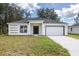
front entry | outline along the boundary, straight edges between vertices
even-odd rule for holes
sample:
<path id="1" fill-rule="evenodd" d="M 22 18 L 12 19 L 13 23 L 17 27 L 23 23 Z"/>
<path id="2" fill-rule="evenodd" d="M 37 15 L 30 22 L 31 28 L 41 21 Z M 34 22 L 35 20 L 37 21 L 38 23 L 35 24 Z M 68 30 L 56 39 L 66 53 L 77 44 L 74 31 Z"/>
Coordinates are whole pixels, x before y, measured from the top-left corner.
<path id="1" fill-rule="evenodd" d="M 33 26 L 33 34 L 39 34 L 39 26 Z"/>

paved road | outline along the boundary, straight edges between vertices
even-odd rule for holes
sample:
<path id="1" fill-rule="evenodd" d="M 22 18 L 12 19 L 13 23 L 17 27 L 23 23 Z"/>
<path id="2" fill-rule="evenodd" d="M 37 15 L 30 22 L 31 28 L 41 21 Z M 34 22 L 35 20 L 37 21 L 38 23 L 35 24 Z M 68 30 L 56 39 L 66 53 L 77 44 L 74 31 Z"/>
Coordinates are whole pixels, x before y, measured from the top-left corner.
<path id="1" fill-rule="evenodd" d="M 70 56 L 79 56 L 79 40 L 77 39 L 65 36 L 47 36 L 50 38 L 54 41 L 56 42 L 68 50 L 70 51 L 68 52 L 72 55 Z"/>

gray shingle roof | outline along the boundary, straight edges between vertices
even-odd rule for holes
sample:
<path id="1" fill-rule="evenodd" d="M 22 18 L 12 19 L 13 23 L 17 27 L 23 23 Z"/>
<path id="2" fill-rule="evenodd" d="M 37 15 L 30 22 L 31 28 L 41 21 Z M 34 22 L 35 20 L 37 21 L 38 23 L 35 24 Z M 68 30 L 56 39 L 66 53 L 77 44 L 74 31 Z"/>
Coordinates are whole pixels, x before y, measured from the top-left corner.
<path id="1" fill-rule="evenodd" d="M 45 19 L 44 23 L 57 23 L 66 24 L 68 23 L 61 22 L 57 22 L 53 20 L 49 19 L 50 20 L 46 19 Z"/>
<path id="2" fill-rule="evenodd" d="M 22 20 L 14 22 L 15 23 L 28 23 L 30 21 L 26 20 Z"/>
<path id="3" fill-rule="evenodd" d="M 41 18 L 36 17 L 38 18 L 29 18 L 26 20 L 45 20 Z"/>
<path id="4" fill-rule="evenodd" d="M 17 21 L 11 23 L 29 23 L 29 20 L 44 20 L 43 24 L 44 23 L 57 23 L 66 24 L 68 23 L 60 22 L 56 22 L 50 19 L 48 21 L 48 19 L 36 18 L 28 18 L 30 19 L 25 20 L 27 19 L 23 20 Z"/>
<path id="5" fill-rule="evenodd" d="M 29 23 L 29 21 L 27 20 L 18 20 L 20 21 L 9 22 L 10 23 Z"/>

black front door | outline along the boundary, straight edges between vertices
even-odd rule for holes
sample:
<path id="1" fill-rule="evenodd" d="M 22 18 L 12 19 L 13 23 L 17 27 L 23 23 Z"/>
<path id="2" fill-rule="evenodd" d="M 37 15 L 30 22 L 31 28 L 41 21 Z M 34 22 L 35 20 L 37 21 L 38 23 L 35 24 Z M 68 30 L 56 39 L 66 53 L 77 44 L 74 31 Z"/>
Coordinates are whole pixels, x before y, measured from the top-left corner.
<path id="1" fill-rule="evenodd" d="M 39 26 L 33 26 L 33 34 L 39 34 Z"/>

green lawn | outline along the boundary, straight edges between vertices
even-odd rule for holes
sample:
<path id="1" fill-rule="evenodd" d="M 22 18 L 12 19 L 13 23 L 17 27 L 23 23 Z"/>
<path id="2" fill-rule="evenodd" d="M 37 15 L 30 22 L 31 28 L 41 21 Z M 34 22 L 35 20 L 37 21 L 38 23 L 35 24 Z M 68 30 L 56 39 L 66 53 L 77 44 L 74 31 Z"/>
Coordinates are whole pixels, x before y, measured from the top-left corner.
<path id="1" fill-rule="evenodd" d="M 14 36 L 0 35 L 0 55 L 5 55 L 3 56 L 7 55 L 12 56 L 10 55 L 15 56 L 16 55 L 17 56 L 22 55 L 23 56 L 27 56 L 25 55 L 30 56 L 62 56 L 60 55 L 65 56 L 69 56 L 70 55 L 66 49 L 61 46 L 50 39 L 48 37 L 44 36 Z"/>
<path id="2" fill-rule="evenodd" d="M 74 38 L 79 39 L 79 34 L 68 34 L 68 36 Z"/>

